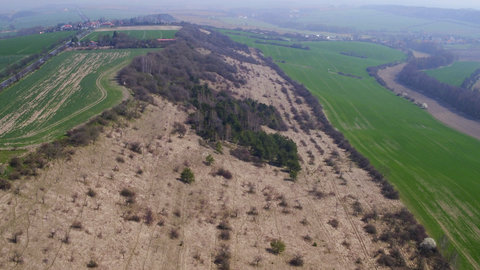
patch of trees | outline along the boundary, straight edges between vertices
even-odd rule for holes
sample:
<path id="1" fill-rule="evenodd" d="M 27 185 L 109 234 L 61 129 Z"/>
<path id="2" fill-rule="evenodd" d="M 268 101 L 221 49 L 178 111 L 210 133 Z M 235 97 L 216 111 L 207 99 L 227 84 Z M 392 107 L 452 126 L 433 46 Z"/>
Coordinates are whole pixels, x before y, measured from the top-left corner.
<path id="1" fill-rule="evenodd" d="M 480 69 L 476 69 L 471 75 L 464 80 L 461 86 L 461 88 L 468 89 L 475 91 L 479 90 L 477 89 L 473 89 L 473 88 L 475 84 L 480 78 Z"/>
<path id="2" fill-rule="evenodd" d="M 422 69 L 428 69 L 435 68 L 450 63 L 454 59 L 446 54 L 441 54 L 430 57 L 411 60 L 398 75 L 397 80 L 404 85 L 422 93 L 430 97 L 441 101 L 475 119 L 480 119 L 480 93 L 477 91 L 473 91 L 459 87 L 449 85 L 441 82 L 427 75 Z"/>
<path id="3" fill-rule="evenodd" d="M 275 130 L 282 131 L 288 129 L 278 111 L 272 106 L 268 106 L 250 99 L 239 100 L 234 98 L 228 91 L 217 92 L 212 90 L 205 84 L 201 85 L 199 80 L 217 81 L 218 76 L 238 85 L 246 83 L 241 79 L 236 78 L 237 68 L 223 60 L 225 55 L 243 62 L 257 62 L 252 58 L 239 53 L 238 51 L 248 52 L 248 47 L 233 42 L 228 37 L 212 31 L 208 34 L 190 25 L 187 25 L 177 33 L 178 41 L 174 46 L 170 46 L 159 52 L 136 58 L 129 66 L 121 71 L 119 75 L 119 80 L 133 90 L 135 98 L 146 101 L 152 101 L 151 94 L 158 94 L 174 102 L 182 103 L 196 109 L 189 116 L 188 122 L 199 135 L 209 141 L 225 140 L 237 143 L 247 148 L 248 154 L 258 158 L 255 160 L 286 168 L 294 179 L 300 168 L 296 144 L 287 138 L 276 134 L 267 134 L 261 131 L 261 126 L 265 125 Z M 207 49 L 211 53 L 205 54 L 199 52 L 199 48 Z"/>
<path id="4" fill-rule="evenodd" d="M 255 40 L 255 43 L 260 44 L 264 44 L 276 46 L 291 48 L 306 50 L 310 50 L 310 48 L 301 44 L 297 43 L 290 44 L 286 44 L 271 42 L 265 41 Z"/>
<path id="5" fill-rule="evenodd" d="M 113 20 L 112 23 L 116 25 L 128 26 L 137 25 L 153 25 L 170 24 L 175 22 L 176 20 L 175 18 L 168 14 L 151 14 L 153 15 L 140 16 L 132 18 L 119 20 Z"/>
<path id="6" fill-rule="evenodd" d="M 340 52 L 340 54 L 348 56 L 356 57 L 358 58 L 365 59 L 369 57 L 360 54 L 356 52 L 350 51 L 352 52 Z"/>
<path id="7" fill-rule="evenodd" d="M 362 79 L 362 77 L 361 76 L 357 76 L 352 74 L 341 72 L 337 72 L 338 75 L 349 77 L 357 79 Z"/>
<path id="8" fill-rule="evenodd" d="M 98 39 L 98 46 L 110 46 L 118 49 L 129 48 L 154 48 L 159 47 L 165 44 L 160 42 L 155 39 L 145 40 L 138 39 L 121 32 L 114 31 L 112 35 L 100 35 Z M 89 41 L 83 41 L 84 45 L 88 46 Z"/>
<path id="9" fill-rule="evenodd" d="M 389 67 L 394 66 L 398 64 L 397 62 L 392 62 L 394 63 L 381 64 L 383 65 L 368 67 L 367 70 L 368 74 L 376 79 L 377 82 L 384 87 L 390 90 L 393 90 L 388 87 L 386 82 L 378 75 L 378 72 L 382 69 Z"/>

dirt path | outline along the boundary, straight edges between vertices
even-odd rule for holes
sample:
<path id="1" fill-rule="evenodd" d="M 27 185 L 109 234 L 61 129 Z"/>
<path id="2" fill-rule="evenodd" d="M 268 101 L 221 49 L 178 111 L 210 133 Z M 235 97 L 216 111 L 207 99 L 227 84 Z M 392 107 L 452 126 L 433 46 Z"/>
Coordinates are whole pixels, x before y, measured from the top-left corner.
<path id="1" fill-rule="evenodd" d="M 451 108 L 446 107 L 435 100 L 413 90 L 403 86 L 396 82 L 395 79 L 397 75 L 403 68 L 405 65 L 404 63 L 392 67 L 388 67 L 379 71 L 378 74 L 386 83 L 388 87 L 396 93 L 406 93 L 416 101 L 422 103 L 426 103 L 428 107 L 427 111 L 438 120 L 450 127 L 480 140 L 480 122 L 473 120 L 467 118 L 460 113 L 455 111 Z"/>

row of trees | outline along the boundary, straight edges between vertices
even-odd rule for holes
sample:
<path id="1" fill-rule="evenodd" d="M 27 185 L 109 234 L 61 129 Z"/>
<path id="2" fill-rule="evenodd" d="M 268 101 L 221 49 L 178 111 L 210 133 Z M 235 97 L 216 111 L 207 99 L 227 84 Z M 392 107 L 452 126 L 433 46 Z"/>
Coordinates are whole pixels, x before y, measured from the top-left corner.
<path id="1" fill-rule="evenodd" d="M 441 101 L 475 119 L 480 119 L 480 94 L 478 91 L 474 91 L 460 87 L 452 86 L 441 82 L 429 76 L 421 70 L 435 68 L 449 64 L 454 60 L 453 55 L 444 51 L 440 51 L 431 57 L 412 59 L 398 75 L 397 80 L 404 85 L 422 93 L 430 97 Z"/>
<path id="2" fill-rule="evenodd" d="M 155 39 L 143 40 L 133 37 L 121 32 L 114 31 L 112 35 L 107 34 L 98 36 L 97 46 L 110 46 L 118 49 L 129 48 L 156 48 L 162 46 L 162 43 Z M 82 41 L 84 46 L 88 46 L 90 42 L 89 40 Z"/>

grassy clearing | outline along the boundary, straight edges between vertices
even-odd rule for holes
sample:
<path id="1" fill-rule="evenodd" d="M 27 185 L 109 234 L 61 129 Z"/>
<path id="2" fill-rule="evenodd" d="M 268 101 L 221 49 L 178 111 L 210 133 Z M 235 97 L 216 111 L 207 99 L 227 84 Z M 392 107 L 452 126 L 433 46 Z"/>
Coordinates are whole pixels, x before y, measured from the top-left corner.
<path id="1" fill-rule="evenodd" d="M 135 50 L 86 51 L 72 51 L 63 53 L 46 63 L 42 68 L 18 83 L 0 93 L 0 147 L 20 147 L 44 142 L 64 135 L 66 131 L 87 120 L 97 114 L 121 101 L 123 95 L 121 87 L 113 81 L 117 71 L 127 64 L 134 56 L 148 52 L 148 50 L 137 49 Z"/>
<path id="2" fill-rule="evenodd" d="M 308 51 L 269 45 L 255 44 L 251 38 L 231 35 L 233 39 L 261 49 L 265 55 L 273 58 L 286 73 L 294 79 L 303 83 L 319 98 L 331 122 L 344 133 L 351 143 L 371 161 L 400 190 L 401 198 L 437 241 L 441 243 L 447 241 L 447 257 L 454 248 L 459 254 L 457 265 L 459 269 L 478 269 L 480 264 L 480 200 L 478 194 L 480 190 L 480 160 L 480 141 L 463 134 L 443 125 L 426 112 L 379 86 L 374 79 L 368 76 L 365 68 L 405 58 L 400 52 L 374 44 L 350 42 L 328 42 L 304 43 L 312 49 Z M 349 50 L 368 57 L 364 59 L 342 55 L 338 52 Z M 358 79 L 337 75 L 337 71 L 356 75 L 363 78 Z"/>
<path id="3" fill-rule="evenodd" d="M 4 39 L 0 39 L 0 71 L 10 64 L 12 64 L 27 56 L 40 53 L 49 48 L 53 44 L 59 40 L 72 36 L 75 32 L 53 32 L 55 33 L 50 33 L 31 35 L 19 37 Z"/>
<path id="4" fill-rule="evenodd" d="M 464 80 L 472 74 L 476 69 L 480 68 L 480 62 L 456 62 L 451 65 L 447 67 L 443 67 L 438 69 L 429 70 L 425 71 L 428 75 L 433 77 L 442 82 L 452 85 L 457 86 L 461 86 Z"/>
<path id="5" fill-rule="evenodd" d="M 124 33 L 135 38 L 143 40 L 157 39 L 164 38 L 162 39 L 167 39 L 174 38 L 177 31 L 178 30 L 119 30 L 118 32 Z M 83 40 L 87 40 L 98 41 L 99 37 L 102 36 L 106 35 L 113 36 L 114 31 L 96 31 L 86 36 Z"/>

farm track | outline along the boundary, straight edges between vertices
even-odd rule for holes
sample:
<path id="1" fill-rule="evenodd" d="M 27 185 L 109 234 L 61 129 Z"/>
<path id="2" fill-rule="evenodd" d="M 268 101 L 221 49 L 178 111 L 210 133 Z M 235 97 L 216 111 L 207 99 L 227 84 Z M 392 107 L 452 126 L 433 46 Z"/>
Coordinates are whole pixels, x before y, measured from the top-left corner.
<path id="1" fill-rule="evenodd" d="M 386 82 L 388 87 L 396 93 L 407 93 L 409 97 L 414 98 L 416 102 L 425 103 L 428 105 L 427 111 L 439 121 L 456 130 L 480 140 L 480 121 L 477 121 L 470 119 L 454 109 L 448 107 L 434 99 L 433 99 L 400 84 L 395 81 L 397 75 L 406 64 L 400 64 L 396 66 L 388 67 L 379 71 L 378 75 Z"/>

